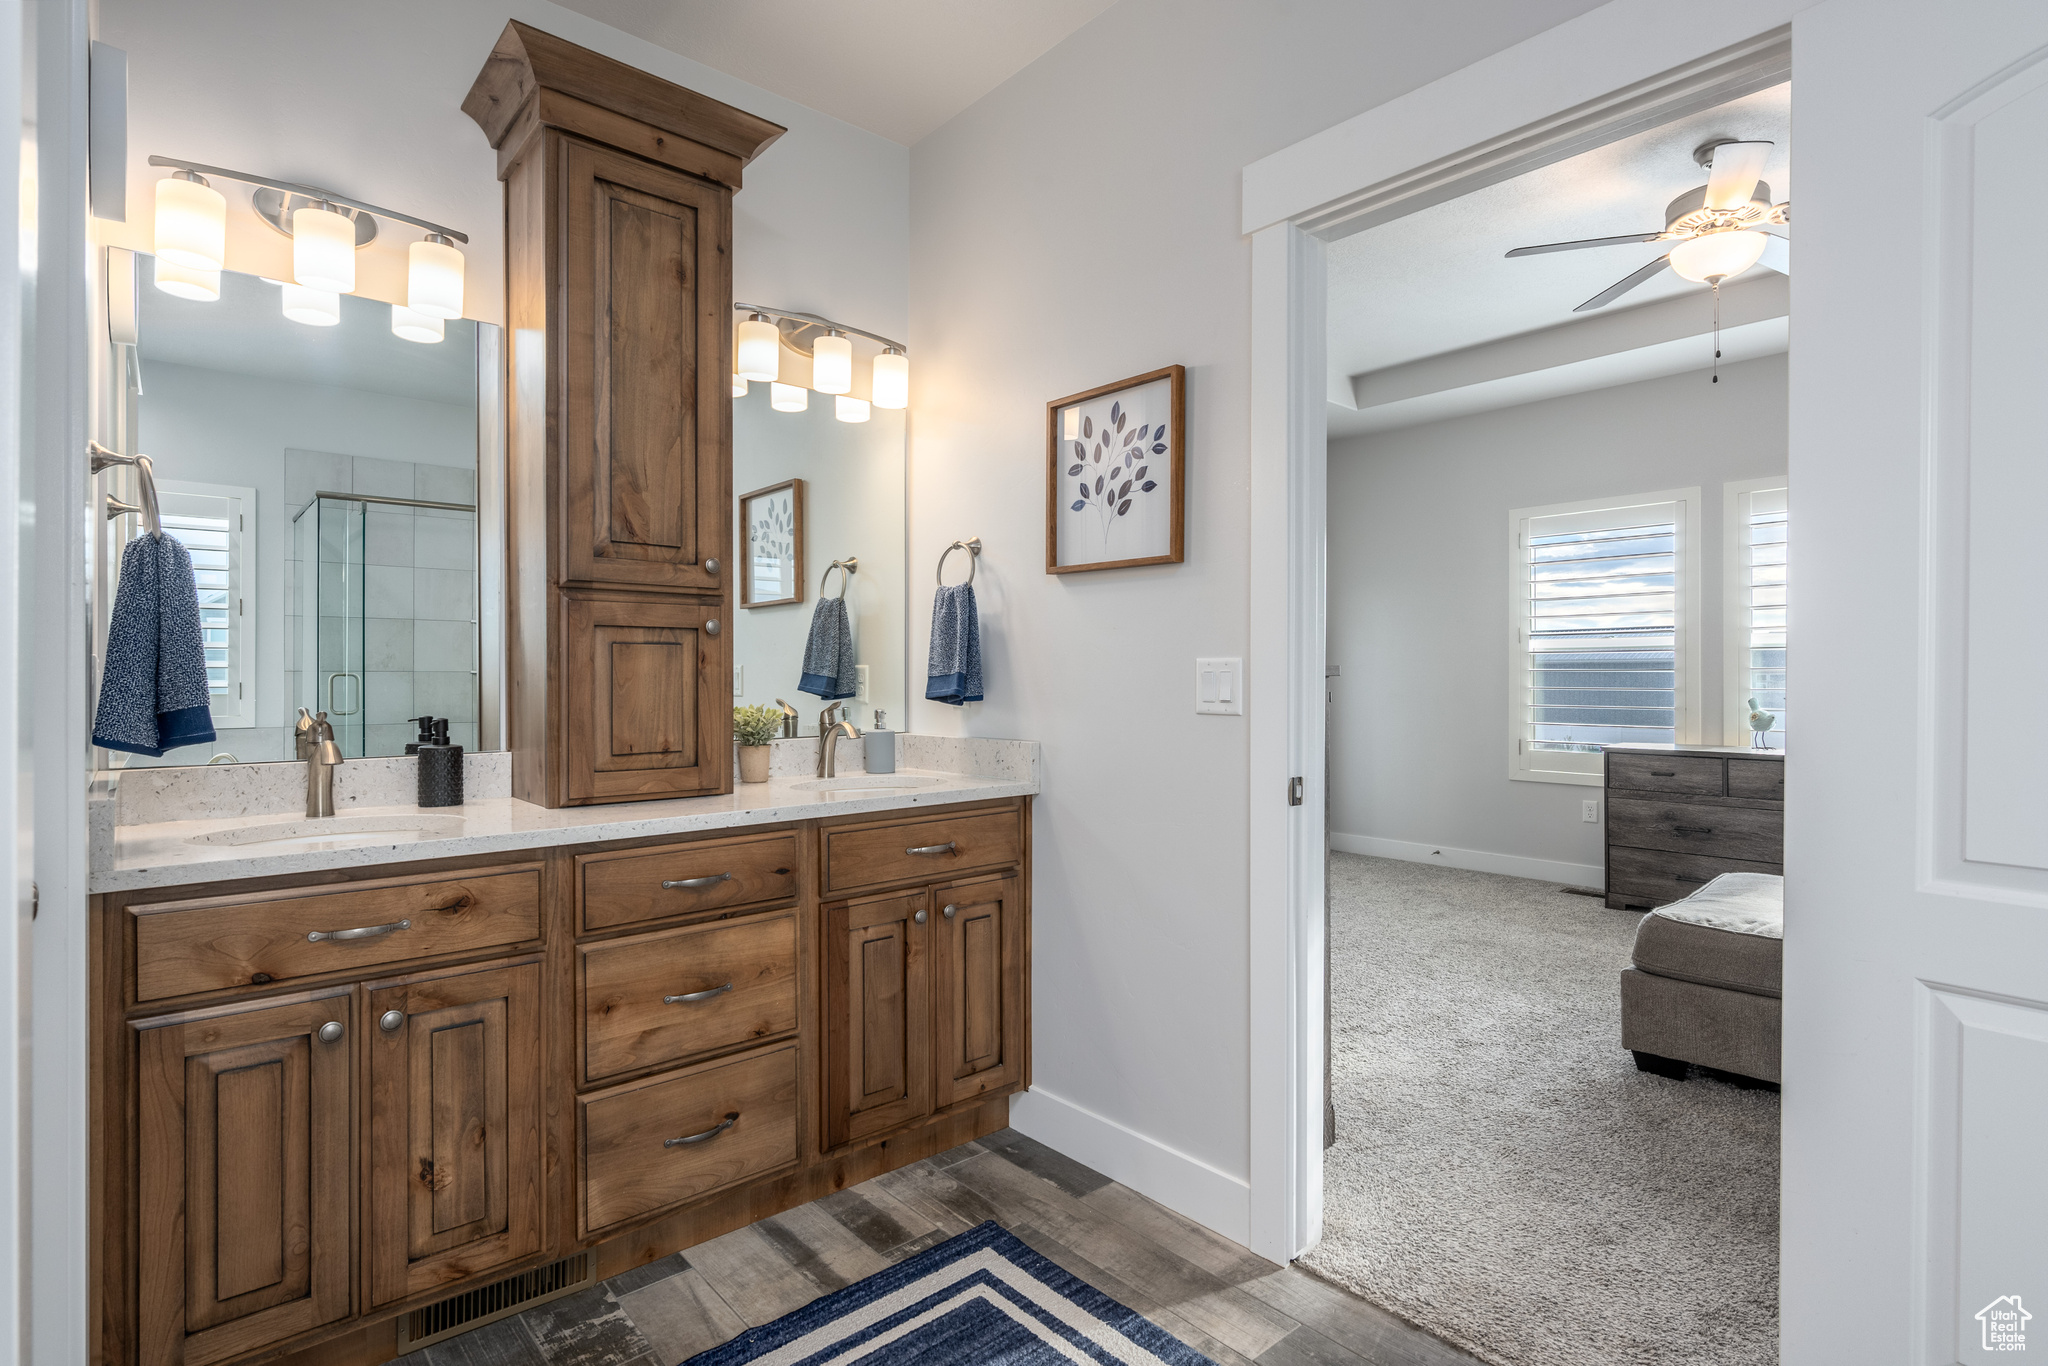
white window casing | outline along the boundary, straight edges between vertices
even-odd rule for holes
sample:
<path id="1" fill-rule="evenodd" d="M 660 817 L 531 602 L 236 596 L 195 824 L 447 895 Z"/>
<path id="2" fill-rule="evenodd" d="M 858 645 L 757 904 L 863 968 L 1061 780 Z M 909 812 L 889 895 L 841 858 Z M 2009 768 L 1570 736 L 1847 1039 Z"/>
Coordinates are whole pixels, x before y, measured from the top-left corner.
<path id="1" fill-rule="evenodd" d="M 1593 786 L 1602 783 L 1601 745 L 1619 743 L 1700 743 L 1699 555 L 1699 489 L 1692 488 L 1513 510 L 1509 515 L 1509 778 Z"/>
<path id="2" fill-rule="evenodd" d="M 1786 742 L 1787 627 L 1788 591 L 1786 568 L 1789 528 L 1789 491 L 1787 478 L 1781 476 L 1730 482 L 1723 487 L 1723 541 L 1723 743 L 1730 746 L 1752 745 L 1748 698 L 1757 697 L 1763 709 L 1778 718 L 1767 738 L 1772 749 L 1783 750 Z"/>
<path id="3" fill-rule="evenodd" d="M 192 557 L 198 594 L 212 718 L 216 730 L 251 727 L 256 724 L 256 577 L 254 571 L 256 496 L 253 488 L 160 479 L 157 493 L 165 532 L 185 545 Z"/>

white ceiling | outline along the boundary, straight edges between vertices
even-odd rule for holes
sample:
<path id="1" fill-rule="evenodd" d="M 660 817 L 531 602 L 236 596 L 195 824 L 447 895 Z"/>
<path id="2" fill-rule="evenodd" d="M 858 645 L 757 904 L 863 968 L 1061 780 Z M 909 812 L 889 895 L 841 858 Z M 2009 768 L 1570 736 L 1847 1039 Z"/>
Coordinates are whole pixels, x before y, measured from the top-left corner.
<path id="1" fill-rule="evenodd" d="M 407 342 L 390 332 L 391 305 L 357 296 L 342 296 L 340 324 L 321 328 L 283 318 L 280 289 L 253 275 L 222 271 L 220 299 L 208 303 L 182 299 L 153 287 L 153 258 L 137 256 L 139 352 L 146 395 L 151 362 L 168 363 L 258 377 L 300 381 L 475 407 L 477 390 L 476 322 L 450 320 L 441 344 Z"/>
<path id="2" fill-rule="evenodd" d="M 1327 255 L 1329 369 L 1332 395 L 1348 392 L 1347 377 L 1572 321 L 1573 308 L 1667 250 L 1662 244 L 1634 244 L 1506 260 L 1505 251 L 1520 246 L 1662 229 L 1667 202 L 1706 181 L 1690 155 L 1693 148 L 1713 137 L 1775 142 L 1764 176 L 1774 200 L 1790 199 L 1790 84 L 1780 85 L 1525 174 L 1334 242 Z M 1706 289 L 1666 272 L 1601 312 L 1608 313 Z"/>
<path id="3" fill-rule="evenodd" d="M 866 0 L 856 4 L 805 0 L 560 0 L 564 6 L 735 77 L 905 145 L 914 144 L 1106 10 L 1114 0 Z"/>

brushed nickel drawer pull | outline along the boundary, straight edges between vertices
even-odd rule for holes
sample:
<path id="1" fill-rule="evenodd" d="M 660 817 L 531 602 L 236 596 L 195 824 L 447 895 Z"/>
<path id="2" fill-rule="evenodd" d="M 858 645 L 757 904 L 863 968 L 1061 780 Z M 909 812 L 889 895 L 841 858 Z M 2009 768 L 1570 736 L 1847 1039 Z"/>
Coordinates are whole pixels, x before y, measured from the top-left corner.
<path id="1" fill-rule="evenodd" d="M 956 842 L 950 841 L 943 844 L 937 845 L 910 847 L 906 848 L 905 854 L 915 856 L 933 856 L 947 854 L 956 852 Z"/>
<path id="2" fill-rule="evenodd" d="M 1709 835 L 1713 833 L 1713 827 L 1700 827 L 1677 825 L 1673 827 L 1676 834 Z"/>
<path id="3" fill-rule="evenodd" d="M 721 1122 L 713 1127 L 697 1134 L 662 1140 L 664 1148 L 673 1148 L 697 1144 L 715 1139 L 733 1126 L 740 1116 L 738 1112 L 729 1112 Z"/>
<path id="4" fill-rule="evenodd" d="M 385 924 L 330 931 L 310 931 L 306 937 L 309 942 L 341 942 L 376 938 L 411 928 L 412 922 L 409 918 Z M 441 909 L 454 909 L 463 903 L 458 902 L 453 906 Z"/>
<path id="5" fill-rule="evenodd" d="M 662 889 L 667 890 L 675 889 L 692 890 L 707 888 L 731 879 L 731 873 L 719 873 L 719 874 L 675 880 L 666 880 L 661 883 Z"/>
<path id="6" fill-rule="evenodd" d="M 729 982 L 721 986 L 684 994 L 663 996 L 663 1004 L 697 1003 L 712 999 L 724 993 L 734 990 L 734 983 Z"/>

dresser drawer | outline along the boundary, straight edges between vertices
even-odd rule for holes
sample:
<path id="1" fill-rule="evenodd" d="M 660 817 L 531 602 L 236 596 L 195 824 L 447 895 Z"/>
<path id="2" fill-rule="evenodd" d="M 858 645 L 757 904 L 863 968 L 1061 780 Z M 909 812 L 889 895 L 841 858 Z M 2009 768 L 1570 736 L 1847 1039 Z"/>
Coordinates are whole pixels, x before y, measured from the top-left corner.
<path id="1" fill-rule="evenodd" d="M 824 829 L 822 836 L 825 893 L 835 894 L 872 886 L 923 879 L 944 880 L 969 871 L 998 868 L 1018 863 L 1022 855 L 1021 814 L 1013 808 L 931 816 L 909 821 Z"/>
<path id="2" fill-rule="evenodd" d="M 576 859 L 580 928 L 586 932 L 675 918 L 701 912 L 784 903 L 796 899 L 799 865 L 797 834 L 785 831 L 753 837 L 707 841 L 580 856 Z"/>
<path id="3" fill-rule="evenodd" d="M 743 1058 L 708 1064 L 684 1073 L 621 1086 L 578 1101 L 583 1180 L 580 1223 L 585 1236 L 794 1163 L 797 1157 L 797 1070 L 794 1044 Z"/>
<path id="4" fill-rule="evenodd" d="M 1718 796 L 1724 794 L 1724 760 L 1718 757 L 1610 752 L 1606 756 L 1607 786 L 1616 789 Z"/>
<path id="5" fill-rule="evenodd" d="M 1732 796 L 1761 799 L 1784 800 L 1784 764 L 1782 760 L 1764 760 L 1730 759 L 1728 763 L 1728 793 Z"/>
<path id="6" fill-rule="evenodd" d="M 1637 905 L 1658 906 L 1684 898 L 1724 872 L 1783 873 L 1779 862 L 1755 861 L 1610 846 L 1607 852 L 1607 893 L 1611 904 L 1617 897 Z"/>
<path id="7" fill-rule="evenodd" d="M 583 1080 L 588 1083 L 656 1067 L 672 1065 L 797 1029 L 797 936 L 795 915 L 783 915 L 645 934 L 578 947 L 577 966 L 583 1045 Z"/>
<path id="8" fill-rule="evenodd" d="M 295 978 L 368 969 L 402 961 L 509 947 L 538 940 L 542 866 L 538 863 L 434 876 L 355 883 L 347 886 L 130 906 L 135 938 L 136 1000 L 145 1002 L 196 993 L 290 981 Z"/>
<path id="9" fill-rule="evenodd" d="M 1783 860 L 1782 810 L 1686 803 L 1616 795 L 1610 797 L 1608 805 L 1608 841 L 1612 845 L 1775 863 Z"/>

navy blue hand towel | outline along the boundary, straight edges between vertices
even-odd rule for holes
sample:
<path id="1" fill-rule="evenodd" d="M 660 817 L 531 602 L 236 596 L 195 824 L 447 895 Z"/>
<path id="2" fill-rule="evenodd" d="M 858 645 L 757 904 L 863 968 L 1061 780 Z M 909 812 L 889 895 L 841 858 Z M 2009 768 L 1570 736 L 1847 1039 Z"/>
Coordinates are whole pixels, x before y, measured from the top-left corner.
<path id="1" fill-rule="evenodd" d="M 848 612 L 842 598 L 821 598 L 816 606 L 806 647 L 798 690 L 830 700 L 855 697 L 857 689 L 856 662 Z"/>
<path id="2" fill-rule="evenodd" d="M 958 706 L 983 700 L 983 682 L 976 601 L 971 585 L 939 585 L 934 601 L 926 698 Z"/>
<path id="3" fill-rule="evenodd" d="M 105 748 L 156 757 L 175 747 L 212 743 L 216 737 L 212 722 L 194 573 L 189 551 L 173 537 L 142 535 L 125 549 L 109 629 L 93 743 Z"/>

